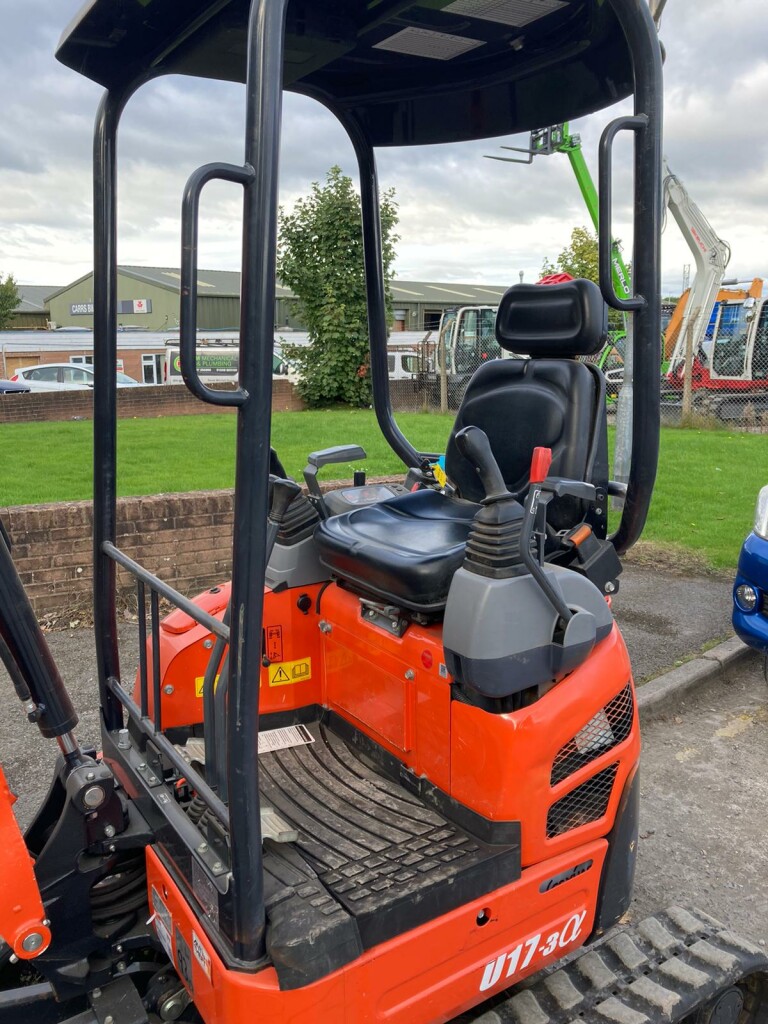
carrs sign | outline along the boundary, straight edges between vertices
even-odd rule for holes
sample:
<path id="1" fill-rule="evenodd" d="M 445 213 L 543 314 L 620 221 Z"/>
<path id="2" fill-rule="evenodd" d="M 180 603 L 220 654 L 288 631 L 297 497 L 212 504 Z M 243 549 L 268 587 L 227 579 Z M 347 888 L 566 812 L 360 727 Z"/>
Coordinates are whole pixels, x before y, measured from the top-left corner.
<path id="1" fill-rule="evenodd" d="M 137 298 L 139 299 L 120 300 L 118 303 L 118 315 L 137 314 L 150 314 L 152 311 L 152 300 L 145 298 Z M 83 302 L 70 304 L 70 315 L 93 315 L 94 311 L 94 306 L 93 302 Z"/>

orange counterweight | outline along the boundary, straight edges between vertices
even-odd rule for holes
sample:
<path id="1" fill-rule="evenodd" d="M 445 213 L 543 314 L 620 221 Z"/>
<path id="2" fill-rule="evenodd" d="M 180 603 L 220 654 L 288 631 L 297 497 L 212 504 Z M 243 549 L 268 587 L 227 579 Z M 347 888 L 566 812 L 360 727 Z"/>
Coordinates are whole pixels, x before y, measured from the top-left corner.
<path id="1" fill-rule="evenodd" d="M 148 886 L 155 927 L 205 1022 L 257 1020 L 262 1024 L 436 1024 L 446 1021 L 548 965 L 584 943 L 592 929 L 600 877 L 608 843 L 599 840 L 523 872 L 521 879 L 369 950 L 348 965 L 305 987 L 282 992 L 273 967 L 252 973 L 228 969 L 193 909 L 194 901 L 182 892 L 151 846 L 147 851 Z"/>

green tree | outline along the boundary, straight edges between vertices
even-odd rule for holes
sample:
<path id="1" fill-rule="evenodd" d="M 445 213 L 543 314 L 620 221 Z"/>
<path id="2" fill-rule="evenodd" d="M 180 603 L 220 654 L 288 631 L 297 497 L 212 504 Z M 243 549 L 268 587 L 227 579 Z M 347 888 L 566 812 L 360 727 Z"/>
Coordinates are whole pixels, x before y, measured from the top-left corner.
<path id="1" fill-rule="evenodd" d="M 0 329 L 4 329 L 9 324 L 20 301 L 20 296 L 16 282 L 12 275 L 8 274 L 4 280 L 0 275 Z"/>
<path id="2" fill-rule="evenodd" d="M 570 245 L 560 252 L 554 264 L 545 258 L 540 275 L 565 272 L 576 278 L 586 278 L 599 284 L 598 240 L 597 235 L 584 226 L 572 229 Z M 623 315 L 610 307 L 609 312 L 609 327 L 612 331 L 623 330 L 624 326 Z M 627 263 L 627 270 L 631 272 L 631 266 Z"/>
<path id="3" fill-rule="evenodd" d="M 599 284 L 598 257 L 598 237 L 584 226 L 572 229 L 570 244 L 558 256 L 554 264 L 545 258 L 540 275 L 565 272 L 576 278 L 586 278 Z"/>
<path id="4" fill-rule="evenodd" d="M 309 332 L 310 345 L 306 347 L 285 345 L 286 356 L 296 364 L 300 374 L 299 392 L 310 406 L 340 402 L 356 406 L 369 406 L 371 397 L 362 232 L 361 205 L 351 179 L 335 165 L 327 172 L 325 184 L 313 183 L 310 195 L 298 201 L 291 213 L 280 210 L 277 267 L 278 278 L 298 296 L 298 311 Z M 387 283 L 391 280 L 397 218 L 394 189 L 382 194 L 381 213 L 384 276 Z M 391 315 L 391 297 L 387 287 L 387 306 Z"/>

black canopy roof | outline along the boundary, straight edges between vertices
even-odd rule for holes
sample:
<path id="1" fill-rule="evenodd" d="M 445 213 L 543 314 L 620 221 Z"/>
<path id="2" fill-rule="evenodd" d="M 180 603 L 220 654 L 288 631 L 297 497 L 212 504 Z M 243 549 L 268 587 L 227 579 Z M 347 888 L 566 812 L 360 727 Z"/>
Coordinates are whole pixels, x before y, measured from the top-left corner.
<path id="1" fill-rule="evenodd" d="M 520 132 L 584 115 L 630 94 L 633 74 L 625 39 L 607 0 L 305 0 L 289 0 L 287 9 L 284 87 L 319 98 L 334 110 L 353 116 L 375 146 L 449 142 Z M 63 35 L 56 55 L 60 61 L 109 89 L 128 87 L 145 77 L 174 73 L 234 81 L 245 80 L 248 0 L 90 0 Z"/>

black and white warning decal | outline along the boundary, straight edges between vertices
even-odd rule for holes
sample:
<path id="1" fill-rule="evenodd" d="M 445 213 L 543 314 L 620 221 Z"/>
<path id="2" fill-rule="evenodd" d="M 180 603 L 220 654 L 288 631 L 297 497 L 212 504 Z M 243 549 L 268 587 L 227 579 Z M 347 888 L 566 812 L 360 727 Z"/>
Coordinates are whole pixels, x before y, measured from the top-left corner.
<path id="1" fill-rule="evenodd" d="M 263 731 L 259 732 L 258 743 L 258 753 L 262 754 L 314 743 L 315 740 L 310 731 L 303 725 L 292 726 Z"/>

